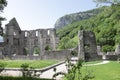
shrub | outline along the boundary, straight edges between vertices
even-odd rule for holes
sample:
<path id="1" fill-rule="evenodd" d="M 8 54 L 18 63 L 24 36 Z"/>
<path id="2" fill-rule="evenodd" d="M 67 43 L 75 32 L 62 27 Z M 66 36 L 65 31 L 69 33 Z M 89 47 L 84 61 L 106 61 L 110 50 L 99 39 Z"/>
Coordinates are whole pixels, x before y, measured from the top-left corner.
<path id="1" fill-rule="evenodd" d="M 107 52 L 114 51 L 114 50 L 113 46 L 107 45 L 103 46 L 102 45 L 102 50 L 103 52 Z"/>
<path id="2" fill-rule="evenodd" d="M 83 73 L 81 71 L 83 60 L 78 60 L 77 64 L 72 64 L 70 60 L 68 59 L 66 60 L 67 64 L 66 65 L 68 73 L 60 72 L 55 73 L 53 76 L 53 78 L 54 78 L 59 75 L 65 75 L 65 79 L 68 80 L 89 80 L 94 78 L 94 74 L 93 76 L 90 72 L 86 72 L 86 73 L 84 76 Z"/>
<path id="3" fill-rule="evenodd" d="M 5 69 L 6 65 L 6 64 L 0 61 L 0 73 Z"/>

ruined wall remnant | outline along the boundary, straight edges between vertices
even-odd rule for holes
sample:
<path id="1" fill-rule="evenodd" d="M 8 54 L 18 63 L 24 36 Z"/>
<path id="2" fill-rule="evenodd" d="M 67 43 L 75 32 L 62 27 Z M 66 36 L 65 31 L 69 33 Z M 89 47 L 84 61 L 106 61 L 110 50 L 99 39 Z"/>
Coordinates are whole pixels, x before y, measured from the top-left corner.
<path id="1" fill-rule="evenodd" d="M 17 54 L 21 54 L 22 52 L 21 48 L 22 50 L 22 45 L 25 43 L 21 43 L 20 39 L 21 37 L 21 30 L 15 18 L 13 18 L 5 27 L 6 32 L 5 33 L 4 41 L 5 43 L 4 50 L 4 54 L 9 55 L 11 55 L 16 53 Z"/>
<path id="2" fill-rule="evenodd" d="M 49 50 L 56 50 L 57 45 L 59 41 L 59 39 L 56 35 L 56 30 L 54 28 L 46 29 L 45 29 L 29 30 L 31 31 L 24 30 L 26 31 L 21 30 L 15 18 L 13 18 L 5 27 L 6 33 L 5 31 L 4 44 L 5 42 L 4 51 L 4 55 L 11 55 L 11 56 L 15 54 L 18 55 L 34 55 L 32 54 L 36 53 L 40 55 L 44 55 L 44 53 L 49 47 Z"/>
<path id="3" fill-rule="evenodd" d="M 115 54 L 120 55 L 120 45 L 117 45 L 115 50 Z"/>
<path id="4" fill-rule="evenodd" d="M 14 60 L 18 59 L 19 60 L 52 60 L 50 59 L 55 60 L 59 60 L 63 61 L 67 59 L 65 58 L 71 58 L 71 51 L 69 50 L 61 50 L 57 51 L 45 51 L 44 55 L 40 56 L 42 55 L 37 56 L 29 55 L 31 56 L 20 55 L 12 56 L 11 59 Z"/>
<path id="5" fill-rule="evenodd" d="M 81 30 L 78 35 L 79 35 L 79 43 L 78 47 L 79 45 L 78 52 L 78 58 L 81 59 L 88 61 L 89 60 L 94 60 L 98 57 L 97 52 L 97 48 L 95 36 L 93 32 L 91 31 L 85 31 Z"/>

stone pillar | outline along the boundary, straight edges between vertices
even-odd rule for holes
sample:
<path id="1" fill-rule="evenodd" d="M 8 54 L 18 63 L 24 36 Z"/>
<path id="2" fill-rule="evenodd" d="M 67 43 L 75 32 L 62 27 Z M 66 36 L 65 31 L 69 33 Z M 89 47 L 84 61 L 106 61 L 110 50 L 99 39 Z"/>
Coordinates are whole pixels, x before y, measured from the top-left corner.
<path id="1" fill-rule="evenodd" d="M 79 45 L 78 52 L 78 58 L 81 59 L 85 60 L 86 61 L 94 60 L 98 59 L 97 51 L 96 40 L 94 33 L 91 31 L 84 31 L 82 30 L 78 33 L 79 37 L 79 43 L 78 47 Z"/>
<path id="2" fill-rule="evenodd" d="M 79 41 L 78 44 L 78 59 L 82 59 L 85 60 L 85 56 L 84 53 L 85 55 L 84 50 L 84 46 L 83 35 L 83 31 L 84 30 L 78 32 Z"/>
<path id="3" fill-rule="evenodd" d="M 117 45 L 115 51 L 116 54 L 120 54 L 120 45 Z"/>

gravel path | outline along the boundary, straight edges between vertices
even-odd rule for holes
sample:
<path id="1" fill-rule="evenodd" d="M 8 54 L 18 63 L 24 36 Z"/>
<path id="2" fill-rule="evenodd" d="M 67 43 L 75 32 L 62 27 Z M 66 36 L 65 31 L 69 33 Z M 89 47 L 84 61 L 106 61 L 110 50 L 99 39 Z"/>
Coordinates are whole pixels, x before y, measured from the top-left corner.
<path id="1" fill-rule="evenodd" d="M 103 62 L 92 64 L 87 64 L 82 66 L 89 66 L 100 65 L 109 63 L 111 61 L 103 61 Z"/>
<path id="2" fill-rule="evenodd" d="M 52 68 L 51 70 L 50 68 L 50 70 L 43 72 L 41 76 L 39 77 L 44 78 L 52 78 L 55 73 Z M 65 64 L 66 63 L 62 64 L 56 67 L 56 72 L 63 72 L 67 73 L 66 67 Z M 56 77 L 57 79 L 57 80 L 61 78 L 63 76 L 61 75 L 60 75 Z"/>

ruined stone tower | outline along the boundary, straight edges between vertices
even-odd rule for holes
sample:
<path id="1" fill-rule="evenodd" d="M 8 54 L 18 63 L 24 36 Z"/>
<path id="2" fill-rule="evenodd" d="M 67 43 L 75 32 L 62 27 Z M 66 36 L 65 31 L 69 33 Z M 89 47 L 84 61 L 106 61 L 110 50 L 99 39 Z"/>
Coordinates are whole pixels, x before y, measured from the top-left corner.
<path id="1" fill-rule="evenodd" d="M 3 54 L 6 55 L 14 55 L 12 54 L 21 55 L 32 55 L 36 52 L 34 52 L 37 47 L 37 50 L 39 50 L 39 55 L 44 55 L 44 53 L 49 46 L 50 50 L 56 50 L 57 45 L 59 41 L 59 39 L 56 35 L 56 30 L 54 28 L 46 29 L 39 29 L 27 31 L 28 30 L 22 31 L 20 28 L 15 18 L 13 18 L 13 19 L 9 21 L 9 22 L 5 27 L 6 32 L 5 30 L 4 44 L 5 42 L 4 50 Z"/>
<path id="2" fill-rule="evenodd" d="M 78 47 L 79 45 L 78 52 L 78 58 L 81 59 L 88 61 L 90 60 L 94 60 L 98 58 L 97 51 L 96 41 L 94 33 L 91 31 L 85 31 L 81 30 L 81 32 L 80 30 L 78 34 L 79 36 L 79 43 Z"/>

